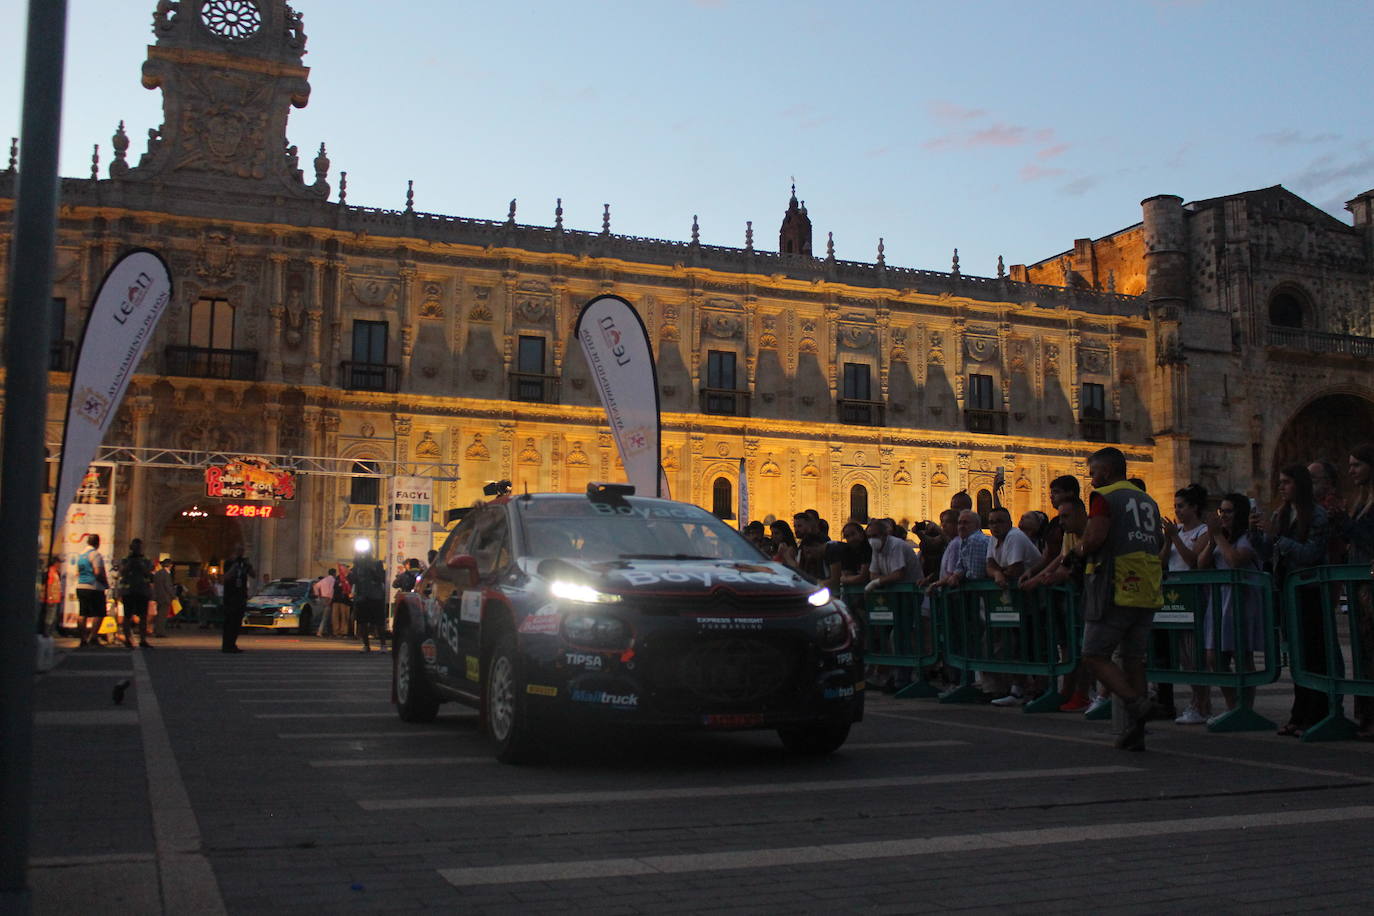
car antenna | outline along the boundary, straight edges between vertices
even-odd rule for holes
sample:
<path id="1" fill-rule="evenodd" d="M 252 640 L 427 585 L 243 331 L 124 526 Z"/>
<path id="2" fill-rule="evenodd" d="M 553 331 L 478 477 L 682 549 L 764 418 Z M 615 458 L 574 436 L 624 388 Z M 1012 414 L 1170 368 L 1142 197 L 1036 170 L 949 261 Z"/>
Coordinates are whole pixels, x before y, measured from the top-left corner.
<path id="1" fill-rule="evenodd" d="M 531 495 L 528 488 L 528 480 L 524 481 L 523 480 L 524 492 L 521 498 L 523 500 L 527 500 L 531 499 Z"/>

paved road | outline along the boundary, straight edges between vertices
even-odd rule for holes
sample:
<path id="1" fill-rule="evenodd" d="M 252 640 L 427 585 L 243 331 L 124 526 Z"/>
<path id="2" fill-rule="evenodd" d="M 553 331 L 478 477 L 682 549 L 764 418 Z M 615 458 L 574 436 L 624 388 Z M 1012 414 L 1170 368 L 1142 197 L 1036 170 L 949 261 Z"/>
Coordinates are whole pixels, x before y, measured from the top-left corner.
<path id="1" fill-rule="evenodd" d="M 1120 913 L 1202 909 L 1215 913 L 1367 908 L 1374 884 L 1367 851 L 1374 840 L 1374 745 L 1306 745 L 1270 734 L 1221 736 L 1167 723 L 1154 726 L 1144 755 L 1111 749 L 1105 722 L 871 695 L 866 719 L 839 754 L 820 760 L 788 757 L 768 733 L 612 742 L 588 736 L 538 767 L 494 764 L 471 712 L 447 705 L 431 726 L 401 724 L 389 705 L 390 656 L 363 656 L 354 644 L 276 634 L 245 637 L 243 655 L 223 656 L 207 633 L 162 640 L 155 651 L 100 650 L 68 653 L 56 671 L 40 676 L 33 881 L 38 912 L 360 912 L 438 909 L 488 913 L 594 910 L 600 913 L 736 911 L 779 912 L 1117 909 Z M 1277 686 L 1262 692 L 1260 710 L 1281 715 L 1287 691 Z M 111 703 L 110 688 L 122 676 L 136 681 L 122 706 Z"/>

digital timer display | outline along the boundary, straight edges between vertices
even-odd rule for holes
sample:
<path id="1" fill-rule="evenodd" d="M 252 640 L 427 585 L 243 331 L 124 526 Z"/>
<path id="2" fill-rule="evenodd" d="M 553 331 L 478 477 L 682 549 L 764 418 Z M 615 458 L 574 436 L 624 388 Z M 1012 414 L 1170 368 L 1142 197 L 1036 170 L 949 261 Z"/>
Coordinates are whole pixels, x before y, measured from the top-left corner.
<path id="1" fill-rule="evenodd" d="M 285 508 L 280 506 L 269 504 L 244 504 L 230 503 L 223 506 L 223 514 L 228 517 L 255 518 L 281 518 L 285 516 Z"/>

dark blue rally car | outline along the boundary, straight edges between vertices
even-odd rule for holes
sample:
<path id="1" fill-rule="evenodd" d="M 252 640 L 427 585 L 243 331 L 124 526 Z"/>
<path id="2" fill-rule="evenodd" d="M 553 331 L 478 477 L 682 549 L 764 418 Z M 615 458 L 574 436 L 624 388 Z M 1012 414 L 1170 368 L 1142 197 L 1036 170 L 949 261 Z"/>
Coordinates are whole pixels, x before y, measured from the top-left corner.
<path id="1" fill-rule="evenodd" d="M 412 592 L 402 596 L 395 620 L 394 698 L 403 721 L 430 722 L 444 700 L 479 708 L 500 760 L 513 763 L 539 755 L 553 726 L 660 726 L 705 729 L 776 729 L 788 750 L 826 754 L 842 745 L 852 724 L 862 719 L 864 682 L 855 621 L 837 597 L 787 566 L 770 561 L 735 531 L 701 508 L 680 502 L 638 497 L 625 485 L 591 484 L 586 494 L 542 494 L 501 497 L 469 511 Z"/>

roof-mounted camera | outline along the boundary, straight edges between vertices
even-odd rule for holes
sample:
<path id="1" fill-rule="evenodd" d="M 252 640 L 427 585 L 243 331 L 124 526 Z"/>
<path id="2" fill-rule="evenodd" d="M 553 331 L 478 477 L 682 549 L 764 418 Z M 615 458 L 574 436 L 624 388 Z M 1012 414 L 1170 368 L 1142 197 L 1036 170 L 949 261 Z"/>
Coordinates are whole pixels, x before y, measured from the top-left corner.
<path id="1" fill-rule="evenodd" d="M 587 485 L 586 492 L 588 499 L 593 502 L 608 503 L 623 502 L 626 497 L 635 495 L 635 487 L 630 484 L 599 482 L 592 482 Z"/>

